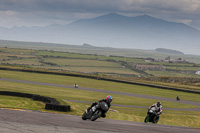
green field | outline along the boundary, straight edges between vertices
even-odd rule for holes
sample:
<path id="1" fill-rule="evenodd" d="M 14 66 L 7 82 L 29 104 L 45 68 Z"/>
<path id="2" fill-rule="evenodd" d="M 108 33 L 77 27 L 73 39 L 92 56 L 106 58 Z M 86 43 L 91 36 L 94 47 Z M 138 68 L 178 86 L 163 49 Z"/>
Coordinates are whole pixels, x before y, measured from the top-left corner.
<path id="1" fill-rule="evenodd" d="M 20 42 L 18 42 L 15 49 L 14 45 L 9 44 L 5 45 L 14 48 L 0 47 L 0 67 L 4 68 L 23 69 L 45 71 L 51 71 L 57 73 L 73 73 L 101 77 L 105 77 L 135 82 L 139 82 L 166 86 L 192 90 L 200 90 L 199 83 L 200 76 L 194 74 L 195 71 L 200 68 L 200 64 L 190 63 L 178 63 L 156 62 L 145 62 L 145 58 L 150 57 L 155 57 L 164 58 L 170 55 L 163 54 L 155 56 L 155 51 L 130 50 L 126 49 L 98 48 L 88 49 L 84 47 L 73 46 L 65 47 L 59 47 L 55 44 L 48 47 L 40 45 L 26 45 Z M 142 86 L 91 79 L 78 77 L 74 77 L 49 74 L 44 74 L 23 72 L 0 70 L 0 78 L 14 79 L 31 81 L 65 85 L 73 86 L 76 82 L 81 87 L 115 91 L 153 96 L 169 98 L 175 99 L 177 95 L 183 100 L 200 102 L 199 94 L 194 94 L 183 92 L 174 91 Z M 81 90 L 77 90 L 66 88 L 21 83 L 4 81 L 0 80 L 0 91 L 12 91 L 35 94 L 51 97 L 57 99 L 62 105 L 71 105 L 71 111 L 64 114 L 81 115 L 90 104 L 72 102 L 66 101 L 66 99 L 73 100 L 87 101 L 94 102 L 106 97 L 109 93 L 103 93 Z M 159 123 L 160 124 L 174 125 L 200 128 L 200 112 L 196 111 L 176 111 L 164 110 Z M 44 103 L 34 101 L 30 99 L 6 96 L 0 96 L 0 108 L 21 109 L 27 109 L 45 111 L 44 107 Z M 109 111 L 106 118 L 111 119 L 125 120 L 132 121 L 143 122 L 147 110 L 142 108 L 132 108 L 112 106 L 111 109 L 119 111 L 118 113 Z M 156 102 L 156 100 L 139 97 L 133 97 L 129 96 L 112 94 L 114 98 L 113 104 L 117 104 L 137 106 L 143 106 L 147 107 Z M 198 106 L 165 101 L 161 101 L 164 108 L 198 108 Z M 136 64 L 147 65 L 157 65 L 165 67 L 166 71 L 154 70 L 142 70 L 134 68 Z M 188 56 L 181 57 L 183 58 L 198 62 L 199 56 Z M 179 58 L 179 55 L 175 55 L 171 58 Z M 61 113 L 62 112 L 51 111 L 47 112 Z"/>
<path id="2" fill-rule="evenodd" d="M 175 98 L 178 93 L 181 99 L 192 101 L 196 101 L 200 102 L 200 98 L 198 94 L 192 94 L 183 92 L 179 92 L 167 90 L 163 90 L 154 88 L 125 84 L 105 81 L 92 79 L 74 77 L 54 75 L 48 74 L 41 74 L 22 72 L 6 71 L 0 70 L 0 74 L 1 78 L 5 78 L 23 80 L 42 82 L 56 84 L 68 85 L 72 86 L 77 82 L 79 86 L 84 87 L 99 89 L 111 90 L 125 92 L 140 94 L 150 95 L 171 98 Z M 0 81 L 1 86 L 0 87 L 0 91 L 13 91 L 27 93 L 38 94 L 42 96 L 46 96 L 56 98 L 61 104 L 66 105 L 70 105 L 72 110 L 70 112 L 66 112 L 66 114 L 81 115 L 84 111 L 89 105 L 89 104 L 69 102 L 64 99 L 87 101 L 94 102 L 106 97 L 106 96 L 110 94 L 104 93 L 99 93 L 90 91 L 80 90 L 76 90 L 68 88 L 55 87 L 32 84 L 28 84 L 15 82 Z M 200 118 L 200 112 L 190 111 L 174 111 L 164 110 L 164 111 L 159 122 L 159 124 L 177 125 L 181 126 L 194 127 L 200 128 L 199 122 Z M 147 109 L 137 108 L 129 108 L 113 106 L 110 108 L 118 111 L 118 113 L 109 111 L 107 115 L 107 119 L 113 119 L 143 122 Z M 15 97 L 11 98 L 7 96 L 1 96 L 0 101 L 2 101 L 0 105 L 1 108 L 27 109 L 39 110 L 44 111 L 44 104 L 42 103 L 23 98 L 17 98 Z M 112 94 L 113 98 L 113 104 L 118 104 L 138 106 L 145 106 L 147 107 L 156 102 L 156 100 L 143 98 Z M 161 101 L 164 108 L 197 108 L 197 106 L 177 103 L 175 102 Z M 6 102 L 7 99 L 10 102 Z M 56 112 L 54 111 L 48 111 L 51 112 Z"/>
<path id="3" fill-rule="evenodd" d="M 57 66 L 51 68 L 60 69 L 77 72 L 90 73 L 110 73 L 133 74 L 138 74 L 138 73 L 125 68 L 119 63 L 112 62 L 106 61 L 97 60 L 81 59 L 62 59 L 52 58 L 51 58 L 44 59 L 44 62 L 53 63 L 51 64 L 56 64 Z M 42 68 L 47 68 L 47 66 L 46 66 Z"/>
<path id="4" fill-rule="evenodd" d="M 97 47 L 93 46 L 89 47 L 82 45 L 56 44 L 51 43 L 33 42 L 12 41 L 4 40 L 0 40 L 0 47 L 15 48 L 26 49 L 30 49 L 31 51 L 38 50 L 43 50 L 67 52 L 74 53 L 90 54 L 97 55 L 103 55 L 110 56 L 108 55 L 117 56 L 129 57 L 140 58 L 146 58 L 151 57 L 157 59 L 163 59 L 169 56 L 174 59 L 181 58 L 188 60 L 191 62 L 200 63 L 200 56 L 196 55 L 180 55 L 172 54 L 157 52 L 155 50 L 151 49 L 152 50 L 133 49 L 129 49 L 104 47 Z"/>
<path id="5" fill-rule="evenodd" d="M 2 96 L 1 94 L 0 99 L 0 107 L 3 108 L 21 109 L 37 110 L 44 110 L 44 108 L 45 104 L 41 102 L 31 100 L 31 99 L 26 98 L 22 98 L 10 96 Z"/>
<path id="6" fill-rule="evenodd" d="M 153 84 L 164 85 L 174 87 L 181 87 L 185 89 L 198 90 L 200 89 L 199 84 L 200 80 L 200 76 L 193 73 L 200 68 L 200 64 L 190 63 L 179 63 L 157 62 L 145 62 L 145 58 L 138 58 L 134 57 L 106 55 L 90 54 L 85 54 L 64 52 L 43 50 L 37 50 L 9 48 L 0 48 L 0 65 L 7 67 L 15 67 L 28 68 L 48 70 L 52 70 L 62 72 L 72 72 L 86 74 L 91 74 L 99 76 L 106 76 L 123 80 L 127 80 L 135 82 L 136 81 Z M 166 70 L 145 70 L 137 69 L 136 66 L 137 64 L 144 65 L 153 65 L 162 66 L 166 68 Z M 165 77 L 174 78 L 174 80 L 169 81 L 165 80 L 164 81 Z M 181 79 L 187 77 L 188 79 L 181 83 Z M 154 80 L 155 78 L 160 78 L 160 80 Z M 179 78 L 179 80 L 175 79 Z"/>
<path id="7" fill-rule="evenodd" d="M 200 102 L 200 99 L 198 94 L 193 94 L 182 92 L 167 90 L 160 89 L 143 86 L 134 85 L 119 83 L 111 82 L 107 81 L 97 80 L 85 78 L 72 77 L 68 76 L 50 75 L 43 74 L 29 73 L 18 72 L 12 71 L 8 71 L 0 70 L 1 76 L 1 77 L 13 79 L 17 79 L 24 80 L 40 82 L 41 81 L 47 83 L 61 84 L 65 85 L 69 85 L 73 86 L 76 83 L 83 87 L 101 89 L 110 90 L 124 92 L 149 95 L 156 96 L 158 96 L 170 98 L 174 98 L 174 100 L 178 94 L 184 100 L 196 101 Z"/>
<path id="8" fill-rule="evenodd" d="M 95 73 L 99 75 L 104 75 L 116 77 L 138 77 L 161 76 L 184 77 L 191 77 L 200 78 L 200 76 L 194 74 L 195 72 L 200 66 L 199 64 L 191 63 L 178 63 L 156 62 L 145 62 L 145 58 L 140 58 L 125 56 L 116 56 L 104 54 L 105 55 L 92 54 L 88 54 L 74 53 L 54 51 L 42 50 L 19 49 L 11 48 L 0 48 L 0 64 L 9 65 L 13 65 L 28 66 L 34 68 L 38 68 L 63 71 L 85 73 Z M 149 70 L 142 70 L 134 68 L 138 64 L 143 65 L 156 65 L 165 67 L 166 69 L 165 71 L 155 70 L 157 71 Z"/>
<path id="9" fill-rule="evenodd" d="M 167 73 L 163 71 L 146 71 L 150 74 L 154 74 L 155 76 L 162 77 L 189 77 L 196 78 L 200 78 L 200 76 L 198 75 L 194 75 L 181 73 L 173 72 L 174 71 L 170 72 L 167 72 Z"/>

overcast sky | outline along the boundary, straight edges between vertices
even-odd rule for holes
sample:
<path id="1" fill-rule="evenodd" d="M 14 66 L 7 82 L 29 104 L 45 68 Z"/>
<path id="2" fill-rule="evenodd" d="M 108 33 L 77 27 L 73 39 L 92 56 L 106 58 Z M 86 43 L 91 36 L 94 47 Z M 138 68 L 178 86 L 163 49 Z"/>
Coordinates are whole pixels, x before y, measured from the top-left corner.
<path id="1" fill-rule="evenodd" d="M 131 16 L 136 16 L 146 14 L 155 17 L 170 21 L 177 22 L 181 22 L 194 27 L 200 29 L 200 0 L 0 0 L 0 27 L 26 26 L 44 26 L 56 23 L 61 24 L 66 24 L 74 21 L 79 19 L 90 18 L 96 17 L 102 15 L 109 13 L 118 13 L 122 15 Z"/>

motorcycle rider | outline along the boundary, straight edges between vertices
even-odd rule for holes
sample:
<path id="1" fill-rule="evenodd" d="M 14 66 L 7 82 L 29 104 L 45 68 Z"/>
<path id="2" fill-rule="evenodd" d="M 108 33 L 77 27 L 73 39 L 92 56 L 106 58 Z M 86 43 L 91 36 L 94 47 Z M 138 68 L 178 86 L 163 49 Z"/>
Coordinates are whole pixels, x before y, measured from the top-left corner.
<path id="1" fill-rule="evenodd" d="M 95 107 L 98 103 L 102 102 L 106 102 L 108 105 L 108 110 L 110 108 L 112 100 L 113 99 L 111 95 L 108 95 L 106 98 L 106 99 L 99 100 L 98 102 L 94 102 L 87 110 L 88 111 L 92 108 L 94 113 L 95 110 L 97 108 Z M 106 116 L 106 112 L 103 112 L 101 116 L 101 117 L 105 118 Z"/>
<path id="2" fill-rule="evenodd" d="M 148 108 L 149 110 L 154 107 L 155 107 L 156 111 L 155 109 L 156 115 L 156 121 L 158 122 L 161 112 L 162 114 L 162 109 L 161 102 L 159 100 L 158 102 L 152 105 Z M 147 114 L 149 112 L 148 110 Z"/>

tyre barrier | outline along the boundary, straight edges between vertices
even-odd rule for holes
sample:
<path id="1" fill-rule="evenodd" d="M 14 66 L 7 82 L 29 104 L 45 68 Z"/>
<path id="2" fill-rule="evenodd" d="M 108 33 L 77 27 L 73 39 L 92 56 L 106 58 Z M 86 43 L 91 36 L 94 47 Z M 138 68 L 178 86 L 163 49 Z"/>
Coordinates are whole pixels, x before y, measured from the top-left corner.
<path id="1" fill-rule="evenodd" d="M 46 102 L 45 109 L 49 110 L 53 110 L 58 111 L 66 112 L 70 110 L 70 106 L 64 105 L 58 105 L 47 103 Z"/>
<path id="2" fill-rule="evenodd" d="M 36 94 L 32 94 L 17 92 L 4 91 L 0 91 L 0 95 L 14 96 L 18 97 L 31 98 L 32 100 L 44 102 L 46 105 L 45 104 L 45 109 L 49 110 L 60 111 L 65 112 L 70 111 L 70 106 L 66 105 L 58 105 L 60 104 L 56 99 L 49 97 L 41 96 Z"/>

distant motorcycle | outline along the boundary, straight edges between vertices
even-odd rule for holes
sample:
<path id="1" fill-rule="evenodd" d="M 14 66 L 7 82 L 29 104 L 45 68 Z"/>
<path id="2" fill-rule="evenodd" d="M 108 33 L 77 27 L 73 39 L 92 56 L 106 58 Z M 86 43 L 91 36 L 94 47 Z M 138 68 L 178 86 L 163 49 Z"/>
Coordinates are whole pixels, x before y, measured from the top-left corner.
<path id="1" fill-rule="evenodd" d="M 91 121 L 95 121 L 96 119 L 100 118 L 103 112 L 107 112 L 109 110 L 108 105 L 108 104 L 104 102 L 101 102 L 91 108 L 88 112 L 86 108 L 86 110 L 82 116 L 82 118 L 83 120 L 90 119 Z"/>
<path id="2" fill-rule="evenodd" d="M 144 122 L 146 123 L 151 122 L 156 124 L 158 122 L 156 118 L 157 116 L 156 112 L 154 111 L 156 110 L 154 106 L 153 108 L 149 109 L 147 113 L 147 117 L 146 115 Z"/>

